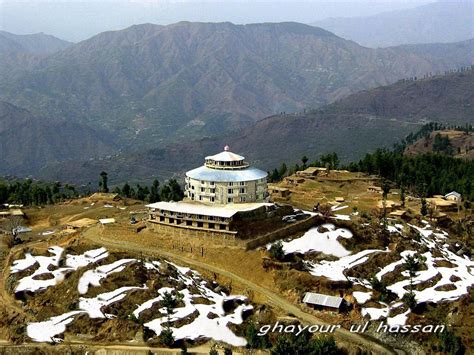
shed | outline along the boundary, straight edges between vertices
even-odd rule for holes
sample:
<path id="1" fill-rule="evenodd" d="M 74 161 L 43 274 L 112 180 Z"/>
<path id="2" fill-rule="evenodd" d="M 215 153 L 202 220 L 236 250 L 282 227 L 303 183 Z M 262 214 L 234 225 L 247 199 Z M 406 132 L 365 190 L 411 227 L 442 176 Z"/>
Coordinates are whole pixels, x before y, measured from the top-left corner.
<path id="1" fill-rule="evenodd" d="M 400 207 L 400 203 L 396 203 L 395 201 L 391 200 L 386 200 L 386 202 L 385 207 L 388 212 L 393 211 L 397 208 Z M 377 203 L 377 208 L 379 211 L 383 211 L 384 209 L 384 207 L 383 200 L 379 200 Z"/>
<path id="2" fill-rule="evenodd" d="M 116 222 L 115 218 L 106 218 L 104 219 L 99 219 L 99 222 L 103 225 L 112 224 Z"/>
<path id="3" fill-rule="evenodd" d="M 456 210 L 458 206 L 456 201 L 451 199 L 435 198 L 427 198 L 426 201 L 430 204 L 434 205 L 435 209 L 438 211 L 454 211 Z"/>
<path id="4" fill-rule="evenodd" d="M 302 183 L 306 180 L 304 178 L 300 177 L 286 177 L 285 180 L 288 184 L 297 185 L 300 183 Z"/>
<path id="5" fill-rule="evenodd" d="M 76 230 L 82 228 L 86 228 L 93 225 L 97 223 L 97 220 L 96 220 L 89 218 L 83 218 L 75 221 L 69 222 L 66 225 L 66 229 L 72 230 Z"/>
<path id="6" fill-rule="evenodd" d="M 93 201 L 118 201 L 122 200 L 121 196 L 115 193 L 108 193 L 96 192 L 90 196 L 90 200 Z"/>
<path id="7" fill-rule="evenodd" d="M 346 301 L 341 297 L 339 297 L 310 292 L 307 292 L 303 299 L 303 303 L 318 309 L 335 310 L 340 311 L 346 309 L 350 306 L 350 303 Z"/>
<path id="8" fill-rule="evenodd" d="M 394 217 L 402 218 L 403 217 L 406 215 L 406 211 L 402 210 L 396 210 L 394 211 L 389 213 L 389 216 Z"/>
<path id="9" fill-rule="evenodd" d="M 367 191 L 370 192 L 382 193 L 383 192 L 382 188 L 378 186 L 370 185 L 369 187 L 368 185 Z"/>
<path id="10" fill-rule="evenodd" d="M 11 216 L 25 217 L 23 216 L 25 216 L 24 212 L 20 209 L 11 209 L 10 212 L 11 212 Z"/>
<path id="11" fill-rule="evenodd" d="M 316 167 L 309 167 L 302 171 L 298 171 L 297 174 L 298 175 L 309 177 L 316 176 L 321 172 L 327 172 L 327 170 L 326 168 Z"/>
<path id="12" fill-rule="evenodd" d="M 444 196 L 445 199 L 453 201 L 460 202 L 462 198 L 461 194 L 455 191 L 452 191 Z"/>
<path id="13" fill-rule="evenodd" d="M 291 192 L 288 188 L 284 188 L 275 186 L 271 187 L 269 187 L 269 188 L 273 194 L 274 193 L 280 195 L 280 197 L 286 198 L 287 197 L 291 194 Z"/>

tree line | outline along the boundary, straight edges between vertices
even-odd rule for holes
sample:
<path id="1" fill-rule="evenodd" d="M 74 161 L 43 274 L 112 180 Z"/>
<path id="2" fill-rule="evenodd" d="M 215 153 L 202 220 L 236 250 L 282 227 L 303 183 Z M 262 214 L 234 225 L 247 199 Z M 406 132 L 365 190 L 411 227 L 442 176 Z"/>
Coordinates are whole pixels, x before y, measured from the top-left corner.
<path id="1" fill-rule="evenodd" d="M 50 183 L 40 182 L 35 182 L 30 179 L 26 179 L 22 181 L 14 181 L 12 182 L 0 181 L 0 205 L 6 204 L 39 205 L 53 204 L 58 202 L 77 197 L 78 193 L 74 185 L 66 184 L 62 184 L 59 182 Z"/>
<path id="2" fill-rule="evenodd" d="M 353 172 L 362 172 L 373 175 L 378 175 L 395 183 L 404 191 L 408 191 L 421 197 L 427 197 L 438 194 L 445 194 L 454 190 L 462 194 L 464 199 L 470 201 L 474 200 L 474 161 L 465 159 L 458 159 L 446 154 L 450 149 L 450 143 L 441 137 L 435 138 L 435 152 L 409 156 L 404 154 L 406 146 L 422 137 L 429 135 L 432 131 L 449 128 L 447 126 L 436 123 L 431 123 L 424 126 L 418 132 L 408 135 L 406 139 L 395 145 L 393 149 L 378 149 L 374 152 L 366 154 L 364 158 L 341 167 Z M 328 171 L 339 168 L 340 162 L 336 152 L 323 155 L 308 165 L 309 160 L 306 155 L 301 158 L 301 164 L 295 164 L 289 169 L 285 163 L 269 172 L 269 182 L 279 182 L 285 177 L 310 166 L 326 168 Z M 472 125 L 454 128 L 471 133 Z"/>
<path id="3" fill-rule="evenodd" d="M 9 204 L 20 204 L 25 206 L 54 204 L 66 200 L 80 197 L 92 193 L 88 190 L 87 192 L 81 191 L 73 185 L 69 184 L 63 184 L 59 182 L 50 183 L 25 179 L 26 180 L 4 181 L 0 180 L 0 205 Z M 138 184 L 133 186 L 128 183 L 113 188 L 112 192 L 124 197 L 150 202 L 169 201 L 178 201 L 184 198 L 184 193 L 179 183 L 176 179 L 171 179 L 161 186 L 159 181 L 155 179 L 150 186 Z M 103 171 L 100 174 L 97 191 L 106 193 L 110 192 L 108 184 L 108 173 Z"/>
<path id="4" fill-rule="evenodd" d="M 112 192 L 126 198 L 131 198 L 152 203 L 162 201 L 178 201 L 184 199 L 184 193 L 180 185 L 176 179 L 171 179 L 161 187 L 160 182 L 155 178 L 150 186 L 143 185 L 143 186 L 137 183 L 135 186 L 131 186 L 127 181 L 122 187 L 118 186 L 113 189 Z M 109 193 L 108 182 L 108 176 L 107 172 L 103 171 L 100 173 L 99 188 L 99 192 Z"/>

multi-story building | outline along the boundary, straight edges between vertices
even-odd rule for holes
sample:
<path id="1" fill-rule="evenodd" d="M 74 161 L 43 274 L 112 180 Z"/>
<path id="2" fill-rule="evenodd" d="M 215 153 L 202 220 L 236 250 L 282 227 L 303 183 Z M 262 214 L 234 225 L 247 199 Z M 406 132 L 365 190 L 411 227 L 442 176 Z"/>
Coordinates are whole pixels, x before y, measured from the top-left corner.
<path id="1" fill-rule="evenodd" d="M 242 156 L 230 152 L 227 145 L 223 152 L 213 156 L 206 156 L 204 166 L 186 172 L 185 201 L 169 202 L 164 201 L 146 205 L 149 209 L 149 225 L 153 230 L 178 234 L 193 232 L 197 233 L 227 235 L 237 235 L 237 231 L 233 226 L 236 217 L 243 218 L 249 215 L 261 214 L 274 207 L 272 203 L 266 203 L 268 194 L 267 189 L 267 173 L 263 171 L 250 166 Z"/>
<path id="2" fill-rule="evenodd" d="M 248 164 L 243 156 L 230 152 L 227 145 L 222 153 L 206 157 L 204 165 L 200 167 L 187 172 L 186 179 L 185 196 L 190 200 L 196 201 L 208 204 L 218 204 L 222 205 L 234 203 L 265 202 L 267 198 L 267 173 Z"/>

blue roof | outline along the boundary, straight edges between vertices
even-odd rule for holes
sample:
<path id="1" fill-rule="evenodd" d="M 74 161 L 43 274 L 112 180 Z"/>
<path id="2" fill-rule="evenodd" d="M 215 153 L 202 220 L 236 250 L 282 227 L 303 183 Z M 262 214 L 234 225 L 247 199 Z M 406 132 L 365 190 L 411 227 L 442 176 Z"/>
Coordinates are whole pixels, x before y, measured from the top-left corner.
<path id="1" fill-rule="evenodd" d="M 267 177 L 267 172 L 261 170 L 253 167 L 249 167 L 244 169 L 231 170 L 217 169 L 212 169 L 205 166 L 201 166 L 201 167 L 191 170 L 186 173 L 186 176 L 198 180 L 220 182 L 230 182 L 251 181 L 261 179 Z"/>

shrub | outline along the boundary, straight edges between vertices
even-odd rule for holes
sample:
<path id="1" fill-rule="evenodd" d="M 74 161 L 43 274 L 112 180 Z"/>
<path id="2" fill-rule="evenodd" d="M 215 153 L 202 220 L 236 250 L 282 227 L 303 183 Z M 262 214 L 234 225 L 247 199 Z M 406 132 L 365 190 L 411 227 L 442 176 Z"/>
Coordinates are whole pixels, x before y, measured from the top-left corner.
<path id="1" fill-rule="evenodd" d="M 269 251 L 271 258 L 272 258 L 279 261 L 283 261 L 285 257 L 285 254 L 283 249 L 283 245 L 281 241 L 277 241 L 276 243 L 272 244 Z"/>

